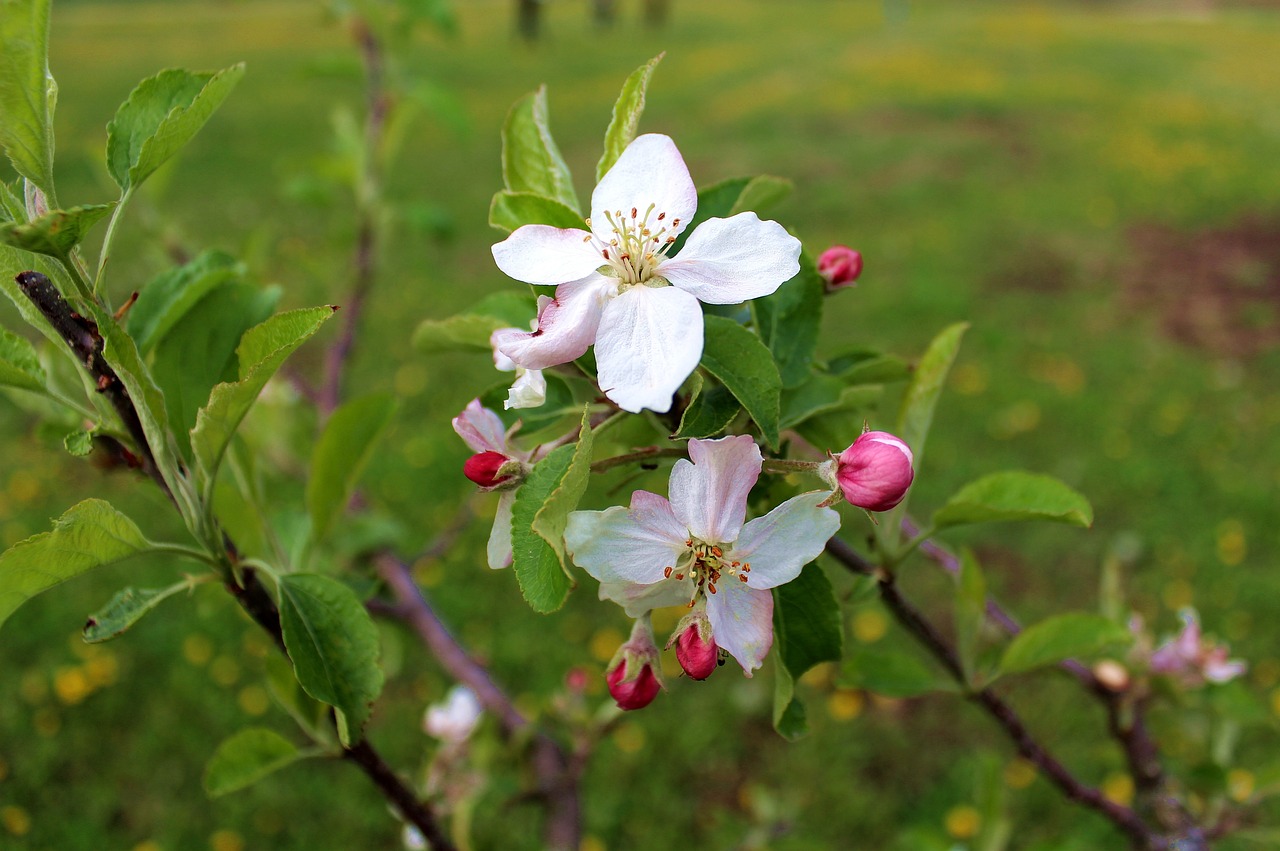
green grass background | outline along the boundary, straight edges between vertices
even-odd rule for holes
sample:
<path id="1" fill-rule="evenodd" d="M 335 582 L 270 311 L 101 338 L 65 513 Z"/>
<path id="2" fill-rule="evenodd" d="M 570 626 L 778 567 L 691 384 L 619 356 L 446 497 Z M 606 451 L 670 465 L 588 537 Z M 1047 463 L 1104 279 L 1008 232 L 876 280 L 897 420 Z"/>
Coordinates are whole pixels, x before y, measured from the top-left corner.
<path id="1" fill-rule="evenodd" d="M 823 351 L 864 343 L 913 357 L 948 322 L 973 322 L 941 408 L 912 504 L 925 511 L 980 473 L 1017 466 L 1059 475 L 1093 500 L 1095 528 L 995 527 L 949 537 L 978 549 L 994 591 L 1027 623 L 1070 606 L 1093 608 L 1102 559 L 1122 551 L 1133 605 L 1165 633 L 1178 607 L 1194 602 L 1207 626 L 1253 664 L 1247 680 L 1267 719 L 1245 731 L 1239 784 L 1277 761 L 1272 705 L 1280 712 L 1276 494 L 1280 481 L 1280 354 L 1273 348 L 1237 357 L 1169 339 L 1155 310 L 1124 298 L 1135 264 L 1133 228 L 1158 224 L 1186 237 L 1260 216 L 1280 239 L 1280 16 L 1263 9 L 1157 4 L 916 2 L 902 15 L 871 2 L 678 2 L 664 31 L 644 30 L 631 3 L 611 32 L 594 29 L 585 2 L 548 2 L 539 45 L 514 39 L 508 2 L 459 2 L 460 34 L 451 41 L 420 34 L 407 57 L 412 72 L 460 98 L 466 129 L 433 119 L 414 124 L 386 191 L 402 212 L 389 226 L 383 269 L 351 375 L 353 389 L 391 389 L 407 397 L 367 487 L 428 542 L 471 492 L 457 471 L 466 452 L 446 422 L 494 378 L 483 358 L 424 358 L 409 347 L 413 327 L 510 285 L 491 264 L 487 200 L 500 185 L 498 128 L 511 101 L 546 82 L 553 129 L 585 197 L 617 87 L 630 70 L 665 49 L 641 129 L 673 135 L 699 184 L 765 171 L 794 179 L 797 191 L 775 214 L 815 249 L 840 241 L 863 251 L 868 267 L 857 288 L 828 301 Z M 294 734 L 261 686 L 266 645 L 215 588 L 168 603 L 127 637 L 90 652 L 77 637 L 83 618 L 123 585 L 162 582 L 182 566 L 155 562 L 115 567 L 32 601 L 0 633 L 0 847 L 19 849 L 397 848 L 399 831 L 363 778 L 343 764 L 309 763 L 213 803 L 200 790 L 202 763 L 224 737 L 252 722 Z M 890 703 L 837 689 L 824 671 L 805 685 L 814 734 L 794 745 L 769 730 L 770 675 L 744 681 L 728 667 L 703 685 L 683 681 L 604 740 L 585 779 L 587 848 L 879 848 L 963 844 L 980 776 L 993 762 L 1014 815 L 1012 848 L 1123 848 L 1109 827 L 1019 771 L 997 729 L 953 698 Z M 128 219 L 112 263 L 117 298 L 164 266 L 156 234 L 241 253 L 262 281 L 282 284 L 286 308 L 334 300 L 346 285 L 353 228 L 344 202 L 309 176 L 330 161 L 332 112 L 360 107 L 356 60 L 343 30 L 311 3 L 258 0 L 252 3 L 57 3 L 50 62 L 60 85 L 57 176 L 67 204 L 113 198 L 102 162 L 106 123 L 137 81 L 163 67 L 219 68 L 244 59 L 250 72 L 232 98 Z M 483 568 L 483 520 L 445 557 L 420 568 L 447 620 L 531 712 L 547 704 L 570 665 L 597 672 L 626 631 L 625 620 L 584 583 L 563 613 L 539 618 L 523 605 L 512 577 Z M 179 534 L 162 499 L 137 481 L 79 464 L 8 402 L 0 402 L 0 542 L 12 545 L 85 496 L 111 498 L 157 535 Z M 1121 757 L 1104 738 L 1102 714 L 1067 683 L 1043 674 L 1009 688 L 1031 725 L 1086 780 L 1124 796 Z M 385 629 L 390 682 L 370 732 L 396 764 L 410 770 L 431 750 L 416 719 L 449 684 L 407 635 Z M 516 799 L 520 774 L 493 753 L 495 782 L 475 816 L 479 848 L 537 848 L 537 808 Z M 945 618 L 946 581 L 924 562 L 908 566 L 903 584 Z M 875 606 L 851 607 L 848 641 L 892 641 Z M 1164 723 L 1174 763 L 1193 763 L 1202 751 L 1196 734 Z M 1274 300 L 1250 317 L 1258 329 L 1277 323 Z M 316 368 L 320 343 L 297 355 L 300 370 Z"/>

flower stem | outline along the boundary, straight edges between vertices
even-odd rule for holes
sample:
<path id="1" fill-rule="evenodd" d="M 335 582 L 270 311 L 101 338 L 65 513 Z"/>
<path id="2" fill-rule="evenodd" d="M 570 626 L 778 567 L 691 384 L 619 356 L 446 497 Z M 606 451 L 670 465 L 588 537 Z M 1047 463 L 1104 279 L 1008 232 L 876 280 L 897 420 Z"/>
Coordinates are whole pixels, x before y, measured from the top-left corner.
<path id="1" fill-rule="evenodd" d="M 686 450 L 679 448 L 648 447 L 633 452 L 607 458 L 594 462 L 591 466 L 591 472 L 599 473 L 612 468 L 632 463 L 640 463 L 649 462 L 661 458 L 687 458 Z"/>

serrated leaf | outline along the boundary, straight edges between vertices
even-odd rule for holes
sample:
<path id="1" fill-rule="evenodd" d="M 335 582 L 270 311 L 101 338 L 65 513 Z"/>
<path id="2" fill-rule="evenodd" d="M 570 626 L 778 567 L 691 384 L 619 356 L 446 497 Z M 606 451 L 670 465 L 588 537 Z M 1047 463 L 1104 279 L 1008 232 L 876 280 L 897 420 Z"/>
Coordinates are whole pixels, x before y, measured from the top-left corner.
<path id="1" fill-rule="evenodd" d="M 245 68 L 242 63 L 214 73 L 195 73 L 181 69 L 169 69 L 141 82 L 120 107 L 108 127 L 107 162 L 109 171 L 122 190 L 133 190 L 193 138 L 243 76 Z"/>
<path id="2" fill-rule="evenodd" d="M 654 71 L 666 52 L 659 54 L 630 74 L 624 83 L 612 111 L 612 117 L 604 138 L 604 150 L 596 170 L 597 183 L 605 175 L 636 136 L 639 122 L 645 106 L 647 87 Z"/>
<path id="3" fill-rule="evenodd" d="M 268 689 L 277 701 L 313 741 L 329 744 L 334 741 L 334 727 L 329 721 L 330 711 L 328 705 L 311 697 L 299 683 L 289 660 L 281 654 L 273 654 L 267 657 L 266 674 Z"/>
<path id="4" fill-rule="evenodd" d="M 186 264 L 174 267 L 160 274 L 142 288 L 136 301 L 129 311 L 126 324 L 129 333 L 135 340 L 140 353 L 145 356 L 166 336 L 173 327 L 207 295 L 219 285 L 243 275 L 243 266 L 230 255 L 220 251 L 207 250 Z"/>
<path id="5" fill-rule="evenodd" d="M 815 352 L 821 320 L 824 295 L 823 283 L 809 254 L 801 253 L 800 270 L 796 276 L 784 283 L 771 295 L 753 300 L 751 306 L 760 338 L 773 354 L 784 388 L 794 388 L 808 380 Z"/>
<path id="6" fill-rule="evenodd" d="M 741 410 L 741 406 L 727 388 L 715 383 L 708 386 L 700 374 L 695 372 L 691 379 L 694 384 L 689 403 L 682 414 L 680 423 L 672 439 L 711 438 L 723 432 L 733 421 Z"/>
<path id="7" fill-rule="evenodd" d="M 220 744 L 206 766 L 203 779 L 204 788 L 209 796 L 215 798 L 246 787 L 305 756 L 296 746 L 273 731 L 265 728 L 249 728 L 235 734 Z"/>
<path id="8" fill-rule="evenodd" d="M 813 666 L 826 661 L 839 661 L 843 651 L 843 634 L 840 608 L 830 583 L 819 564 L 807 564 L 796 579 L 773 590 L 774 600 L 773 620 L 778 662 L 783 670 L 778 672 L 779 682 L 775 690 L 774 727 L 786 738 L 793 739 L 802 734 L 806 726 L 803 708 L 794 697 L 794 682 Z M 783 672 L 791 684 L 784 688 Z"/>
<path id="9" fill-rule="evenodd" d="M 1055 664 L 1069 658 L 1093 656 L 1114 645 L 1128 644 L 1133 638 L 1126 628 L 1102 616 L 1083 613 L 1069 613 L 1050 618 L 1024 630 L 1015 637 L 1005 650 L 999 665 L 999 674 L 1004 675 L 1020 673 Z"/>
<path id="10" fill-rule="evenodd" d="M 901 698 L 913 697 L 937 691 L 953 693 L 956 689 L 955 681 L 916 654 L 892 650 L 859 647 L 848 653 L 842 666 L 841 686 L 860 688 L 888 697 Z"/>
<path id="11" fill-rule="evenodd" d="M 574 450 L 568 467 L 558 486 L 548 495 L 534 517 L 531 526 L 555 552 L 566 574 L 572 579 L 565 557 L 564 534 L 569 514 L 577 508 L 589 482 L 593 442 L 589 419 L 589 409 L 584 406 L 577 441 L 572 445 Z"/>
<path id="12" fill-rule="evenodd" d="M 531 193 L 553 199 L 580 214 L 580 208 L 569 170 L 550 132 L 547 105 L 546 87 L 542 86 L 536 91 L 518 100 L 508 114 L 502 132 L 502 161 L 505 186 L 509 191 Z"/>
<path id="13" fill-rule="evenodd" d="M 93 442 L 93 432 L 80 429 L 66 435 L 63 441 L 64 447 L 68 453 L 75 457 L 86 457 L 91 453 Z"/>
<path id="14" fill-rule="evenodd" d="M 965 549 L 961 556 L 961 565 L 955 602 L 955 615 L 957 638 L 957 653 L 968 684 L 975 687 L 975 673 L 978 655 L 978 641 L 986 615 L 986 583 L 979 564 L 971 551 Z"/>
<path id="15" fill-rule="evenodd" d="M 737 323 L 723 317 L 706 316 L 704 348 L 701 365 L 721 382 L 739 401 L 759 427 L 763 438 L 770 448 L 777 449 L 779 440 L 779 410 L 782 385 L 773 357 L 757 336 Z"/>
<path id="16" fill-rule="evenodd" d="M 323 306 L 296 310 L 275 316 L 246 332 L 237 350 L 240 378 L 236 382 L 219 384 L 214 388 L 207 405 L 200 410 L 190 436 L 193 452 L 208 482 L 212 480 L 227 446 L 239 425 L 268 381 L 290 354 L 315 333 L 333 315 L 335 308 Z"/>
<path id="17" fill-rule="evenodd" d="M 116 202 L 106 204 L 78 206 L 67 210 L 54 210 L 26 223 L 8 222 L 0 225 L 0 241 L 20 249 L 61 259 L 69 257 L 70 253 L 84 238 L 92 227 L 115 208 Z"/>
<path id="18" fill-rule="evenodd" d="M 42 393 L 46 387 L 46 376 L 33 346 L 24 338 L 10 332 L 6 329 L 0 328 L 0 386 L 7 386 Z"/>
<path id="19" fill-rule="evenodd" d="M 92 569 L 114 563 L 149 550 L 153 547 L 132 521 L 103 500 L 89 499 L 75 505 L 55 521 L 51 531 L 38 534 L 18 543 L 0 555 L 0 626 L 20 606 L 33 596 Z"/>
<path id="20" fill-rule="evenodd" d="M 314 698 L 335 707 L 342 717 L 338 732 L 343 745 L 348 746 L 361 738 L 361 730 L 383 685 L 383 673 L 378 664 L 379 645 L 377 628 L 360 600 L 352 590 L 336 580 L 320 575 L 296 573 L 279 577 L 281 624 L 286 647 L 299 683 Z"/>
<path id="21" fill-rule="evenodd" d="M 536 313 L 536 300 L 528 292 L 502 291 L 485 298 L 464 313 L 445 319 L 428 319 L 420 323 L 414 333 L 412 343 L 419 351 L 430 352 L 460 350 L 491 352 L 490 337 L 495 330 L 509 327 L 528 328 Z"/>
<path id="22" fill-rule="evenodd" d="M 936 529 L 975 523 L 1009 521 L 1044 520 L 1085 527 L 1091 526 L 1093 517 L 1092 508 L 1084 496 L 1052 476 L 1021 471 L 1005 471 L 985 476 L 965 486 L 934 514 L 933 523 Z"/>
<path id="23" fill-rule="evenodd" d="M 162 589 L 136 589 L 128 586 L 120 591 L 101 609 L 89 616 L 82 631 L 82 637 L 86 643 L 101 643 L 121 635 L 166 599 L 191 588 L 191 582 L 184 581 Z"/>
<path id="24" fill-rule="evenodd" d="M 371 394 L 348 402 L 336 409 L 327 422 L 313 451 L 306 492 L 306 501 L 312 524 L 312 533 L 316 541 L 322 540 L 346 507 L 358 480 L 367 465 L 375 445 L 390 423 L 397 406 L 396 399 L 388 394 Z"/>
<path id="25" fill-rule="evenodd" d="M 560 201 L 533 193 L 501 190 L 493 196 L 489 211 L 489 224 L 497 229 L 509 232 L 527 224 L 541 224 L 566 229 L 573 228 L 585 230 L 585 222 L 581 215 Z"/>
<path id="26" fill-rule="evenodd" d="M 54 145 L 53 122 L 57 88 L 48 70 L 47 57 L 50 0 L 5 0 L 0 6 L 0 87 L 0 143 L 17 172 L 52 196 L 54 187 L 52 173 Z"/>

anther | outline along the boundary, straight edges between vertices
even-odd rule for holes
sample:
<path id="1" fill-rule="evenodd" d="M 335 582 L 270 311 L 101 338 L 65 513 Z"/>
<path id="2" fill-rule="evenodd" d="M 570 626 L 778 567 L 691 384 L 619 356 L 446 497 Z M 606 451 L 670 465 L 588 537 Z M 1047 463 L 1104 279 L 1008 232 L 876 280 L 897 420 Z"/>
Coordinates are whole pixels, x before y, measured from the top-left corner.
<path id="1" fill-rule="evenodd" d="M 675 577 L 678 581 L 682 581 L 685 578 L 683 573 L 677 573 L 676 572 Z"/>
<path id="2" fill-rule="evenodd" d="M 673 568 L 669 566 L 664 568 L 664 578 L 670 578 L 673 572 Z"/>
<path id="3" fill-rule="evenodd" d="M 744 574 L 740 573 L 738 576 L 739 580 L 744 583 L 748 582 L 748 577 Z"/>
<path id="4" fill-rule="evenodd" d="M 717 590 L 714 583 L 709 583 L 707 587 L 711 594 L 716 594 Z"/>
<path id="5" fill-rule="evenodd" d="M 604 259 L 609 260 L 610 258 L 609 253 L 607 249 L 605 249 L 601 251 L 604 258 Z"/>
<path id="6" fill-rule="evenodd" d="M 722 549 L 714 545 L 711 549 L 711 553 L 717 558 L 723 557 L 723 553 Z"/>
<path id="7" fill-rule="evenodd" d="M 660 221 L 664 219 L 666 214 L 664 213 L 666 212 L 660 212 L 658 216 L 657 215 L 657 220 Z"/>
<path id="8" fill-rule="evenodd" d="M 633 207 L 632 209 L 631 207 L 631 218 L 634 219 L 637 217 L 637 208 Z"/>

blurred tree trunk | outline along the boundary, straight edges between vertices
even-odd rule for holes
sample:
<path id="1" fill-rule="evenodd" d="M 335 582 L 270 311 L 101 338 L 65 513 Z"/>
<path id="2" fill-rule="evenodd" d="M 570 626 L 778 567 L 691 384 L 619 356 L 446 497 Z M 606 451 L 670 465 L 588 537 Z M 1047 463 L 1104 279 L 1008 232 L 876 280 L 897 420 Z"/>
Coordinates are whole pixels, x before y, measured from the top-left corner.
<path id="1" fill-rule="evenodd" d="M 520 36 L 527 41 L 532 42 L 539 38 L 542 8 L 544 0 L 516 0 L 517 26 L 517 31 Z"/>
<path id="2" fill-rule="evenodd" d="M 596 26 L 600 29 L 611 29 L 615 23 L 617 8 L 617 0 L 593 0 L 593 16 Z"/>
<path id="3" fill-rule="evenodd" d="M 662 28 L 666 23 L 669 15 L 670 5 L 670 0 L 644 0 L 644 18 L 647 25 L 653 28 Z"/>

